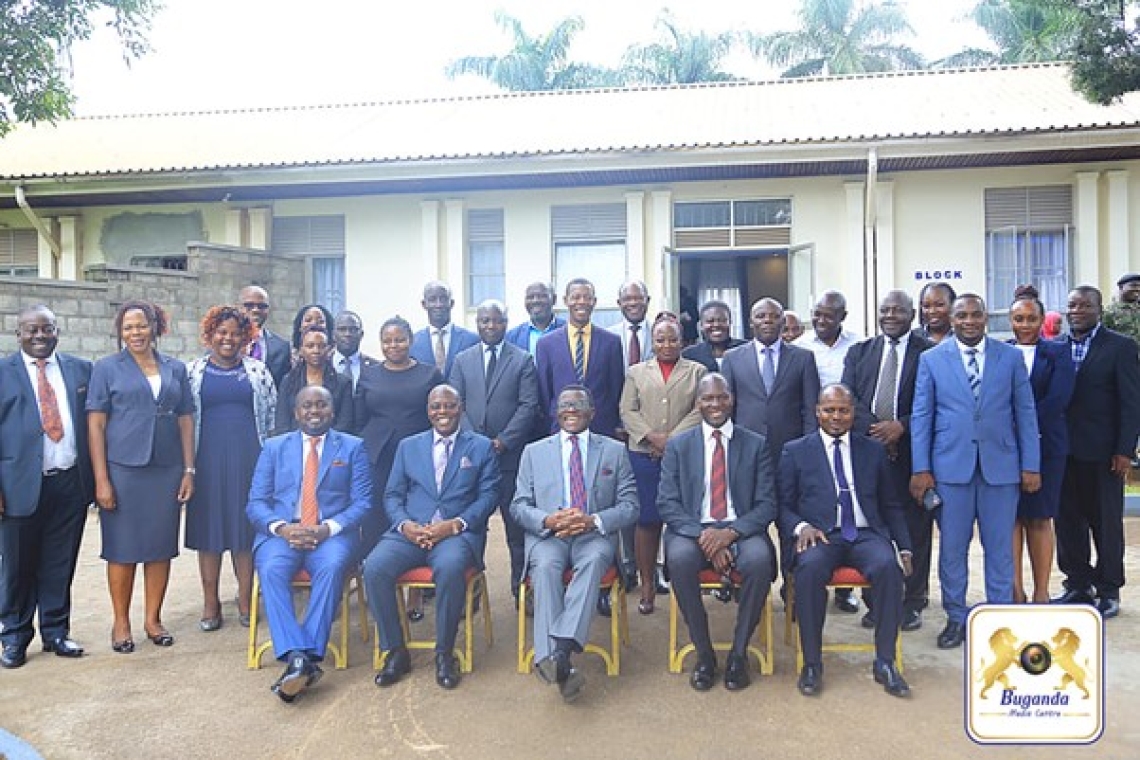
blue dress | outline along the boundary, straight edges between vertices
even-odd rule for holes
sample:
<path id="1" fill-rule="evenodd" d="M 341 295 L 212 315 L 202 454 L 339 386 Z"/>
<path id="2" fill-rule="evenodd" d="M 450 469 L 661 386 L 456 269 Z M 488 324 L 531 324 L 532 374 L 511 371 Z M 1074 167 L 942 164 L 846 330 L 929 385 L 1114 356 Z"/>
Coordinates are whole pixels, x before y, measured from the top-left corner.
<path id="1" fill-rule="evenodd" d="M 245 508 L 260 449 L 253 404 L 253 389 L 243 366 L 223 368 L 207 362 L 200 391 L 201 418 L 196 465 L 195 492 L 187 508 L 185 544 L 187 548 L 211 553 L 251 551 L 254 531 L 246 515 Z"/>

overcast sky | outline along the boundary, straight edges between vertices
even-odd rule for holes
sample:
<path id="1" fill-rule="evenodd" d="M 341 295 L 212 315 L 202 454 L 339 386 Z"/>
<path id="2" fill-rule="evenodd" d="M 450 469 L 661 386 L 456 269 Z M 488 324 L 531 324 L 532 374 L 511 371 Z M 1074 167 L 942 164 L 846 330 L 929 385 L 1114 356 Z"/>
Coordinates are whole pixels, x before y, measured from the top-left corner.
<path id="1" fill-rule="evenodd" d="M 77 114 L 85 115 L 349 102 L 471 94 L 496 90 L 480 80 L 449 81 L 442 71 L 450 60 L 464 55 L 505 53 L 510 43 L 493 22 L 494 9 L 501 8 L 521 19 L 530 34 L 542 32 L 567 15 L 583 15 L 586 25 L 572 49 L 573 58 L 615 66 L 628 44 L 651 40 L 654 21 L 662 7 L 668 6 L 683 27 L 714 31 L 746 29 L 772 31 L 795 28 L 796 0 L 481 0 L 410 0 L 164 0 L 166 6 L 156 17 L 150 37 L 154 51 L 126 67 L 112 32 L 101 30 L 91 42 L 77 46 L 73 54 Z M 985 45 L 985 39 L 964 16 L 975 0 L 902 0 L 917 34 L 909 43 L 931 60 L 971 45 Z M 769 69 L 740 54 L 727 67 L 734 73 L 756 79 L 772 75 Z"/>

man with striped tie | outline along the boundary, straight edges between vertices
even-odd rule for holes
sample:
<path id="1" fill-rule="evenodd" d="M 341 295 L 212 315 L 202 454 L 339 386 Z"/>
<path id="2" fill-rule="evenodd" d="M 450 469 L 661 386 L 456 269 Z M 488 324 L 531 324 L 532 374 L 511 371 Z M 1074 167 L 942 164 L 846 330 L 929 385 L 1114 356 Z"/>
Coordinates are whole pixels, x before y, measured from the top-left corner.
<path id="1" fill-rule="evenodd" d="M 981 296 L 964 293 L 953 302 L 951 316 L 954 337 L 921 354 L 911 418 L 913 469 L 909 493 L 918 503 L 933 488 L 943 501 L 937 516 L 940 534 L 939 575 L 947 624 L 936 640 L 940 649 L 960 647 L 965 635 L 969 545 L 977 522 L 985 557 L 984 570 L 987 602 L 1013 603 L 1012 535 L 1020 490 L 1031 494 L 1040 488 L 1040 451 L 1034 399 L 1023 356 L 1015 347 L 986 337 L 987 311 Z"/>

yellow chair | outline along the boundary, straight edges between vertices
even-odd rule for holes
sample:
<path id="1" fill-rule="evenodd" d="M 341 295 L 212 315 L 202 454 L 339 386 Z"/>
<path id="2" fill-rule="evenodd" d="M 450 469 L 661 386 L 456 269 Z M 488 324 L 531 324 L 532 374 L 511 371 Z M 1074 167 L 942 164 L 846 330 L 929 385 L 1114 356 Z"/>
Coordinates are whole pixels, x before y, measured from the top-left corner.
<path id="1" fill-rule="evenodd" d="M 762 675 L 771 675 L 773 671 L 773 630 L 771 593 L 766 599 L 756 633 L 756 646 L 749 645 L 746 651 L 756 659 L 759 670 Z M 685 657 L 696 650 L 691 642 L 679 648 L 680 609 L 674 594 L 670 594 L 669 636 L 669 673 L 681 673 Z M 701 590 L 716 590 L 724 587 L 724 579 L 719 573 L 709 567 L 699 573 L 698 578 Z M 719 651 L 732 651 L 732 641 L 713 641 L 713 649 Z M 729 577 L 734 588 L 740 588 L 742 578 L 735 569 Z"/>
<path id="2" fill-rule="evenodd" d="M 603 593 L 609 591 L 611 595 L 610 641 L 608 649 L 594 643 L 587 643 L 583 651 L 598 655 L 604 661 L 607 675 L 616 676 L 620 671 L 620 648 L 622 644 L 629 645 L 628 618 L 626 593 L 619 574 L 616 568 L 611 567 L 599 582 Z M 524 674 L 529 672 L 534 658 L 534 648 L 528 645 L 526 606 L 526 597 L 530 591 L 529 578 L 524 578 L 520 585 L 518 604 L 518 634 L 517 671 Z M 563 584 L 568 586 L 573 576 L 572 570 L 567 570 L 563 577 Z"/>
<path id="3" fill-rule="evenodd" d="M 484 628 L 484 637 L 488 648 L 493 644 L 493 635 L 487 579 L 483 571 L 473 567 L 466 570 L 466 593 L 464 617 L 464 647 L 454 649 L 462 673 L 471 673 L 473 665 L 473 652 L 474 606 L 476 597 L 480 598 Z M 421 566 L 408 571 L 398 578 L 396 584 L 399 613 L 405 644 L 408 649 L 432 650 L 436 646 L 434 637 L 427 639 L 413 639 L 406 614 L 405 591 L 409 589 L 434 589 L 435 585 L 431 567 Z M 374 669 L 380 670 L 383 666 L 386 655 L 379 647 L 379 635 L 377 631 L 373 661 Z"/>
<path id="4" fill-rule="evenodd" d="M 785 644 L 796 646 L 796 663 L 797 673 L 803 669 L 803 658 L 802 643 L 799 636 L 798 621 L 795 616 L 795 594 L 793 573 L 785 575 L 787 592 L 785 622 Z M 841 565 L 834 570 L 831 578 L 825 587 L 829 590 L 839 587 L 854 588 L 871 588 L 871 582 L 855 568 Z M 860 644 L 850 643 L 825 643 L 822 647 L 822 652 L 866 652 L 875 653 L 876 648 L 873 642 Z M 895 665 L 899 672 L 903 673 L 902 640 L 901 633 L 896 632 Z"/>
<path id="5" fill-rule="evenodd" d="M 362 641 L 368 642 L 369 630 L 361 571 L 356 567 L 345 577 L 338 619 L 339 629 L 339 643 L 329 642 L 328 648 L 332 655 L 335 669 L 347 669 L 349 614 L 349 604 L 351 595 L 355 591 L 358 603 Z M 249 639 L 247 654 L 247 668 L 252 669 L 260 669 L 263 656 L 274 645 L 271 638 L 259 644 L 258 635 L 261 612 L 261 591 L 259 574 L 255 573 L 253 580 L 250 614 Z M 303 570 L 296 574 L 292 582 L 293 591 L 302 590 L 308 591 L 311 587 L 311 580 L 308 573 Z"/>

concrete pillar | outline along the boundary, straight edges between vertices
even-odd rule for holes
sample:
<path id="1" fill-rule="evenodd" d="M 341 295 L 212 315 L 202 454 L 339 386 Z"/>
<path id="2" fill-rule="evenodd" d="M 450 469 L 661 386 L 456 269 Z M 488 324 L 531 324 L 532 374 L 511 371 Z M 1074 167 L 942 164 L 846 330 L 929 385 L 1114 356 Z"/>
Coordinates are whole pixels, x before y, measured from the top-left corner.
<path id="1" fill-rule="evenodd" d="M 1075 264 L 1071 279 L 1074 284 L 1093 284 L 1102 285 L 1100 278 L 1101 269 L 1099 260 L 1100 244 L 1099 205 L 1099 172 L 1079 172 L 1075 174 L 1077 182 L 1077 192 L 1075 212 L 1075 227 L 1077 246 Z"/>
<path id="2" fill-rule="evenodd" d="M 58 266 L 57 279 L 75 281 L 80 279 L 80 264 L 82 260 L 81 238 L 78 232 L 78 217 L 72 216 L 62 216 L 56 218 L 57 229 L 56 234 L 61 246 L 61 255 Z"/>
<path id="3" fill-rule="evenodd" d="M 817 274 L 822 271 L 840 272 L 841 281 L 833 285 L 829 274 L 828 286 L 841 290 L 847 298 L 848 310 L 847 328 L 862 334 L 868 334 L 869 327 L 865 307 L 867 298 L 863 290 L 867 264 L 864 259 L 865 231 L 865 183 L 861 181 L 844 182 L 845 204 L 846 248 L 843 265 L 839 267 L 835 257 L 835 252 L 817 251 Z M 818 282 L 812 282 L 810 302 L 815 302 L 821 289 Z M 833 271 L 829 264 L 836 263 Z"/>
<path id="4" fill-rule="evenodd" d="M 1107 219 L 1108 250 L 1107 255 L 1107 281 L 1101 284 L 1107 288 L 1115 286 L 1115 281 L 1123 274 L 1133 270 L 1131 262 L 1129 195 L 1129 170 L 1113 170 L 1105 173 L 1108 182 Z"/>
<path id="5" fill-rule="evenodd" d="M 421 287 L 425 281 L 441 278 L 440 268 L 441 214 L 441 202 L 433 200 L 421 201 L 421 262 L 423 269 L 423 275 L 420 283 L 415 287 Z"/>
<path id="6" fill-rule="evenodd" d="M 243 229 L 245 218 L 245 209 L 241 208 L 227 208 L 224 213 L 224 238 L 221 242 L 228 245 L 242 247 L 246 245 L 243 239 Z"/>
<path id="7" fill-rule="evenodd" d="M 652 293 L 659 293 L 661 286 L 658 267 L 652 265 L 657 259 L 657 253 L 646 249 L 645 222 L 645 192 L 627 192 L 625 194 L 627 223 L 626 244 L 626 267 L 628 279 L 639 279 L 646 282 Z"/>
<path id="8" fill-rule="evenodd" d="M 456 323 L 466 324 L 464 316 L 469 305 L 467 284 L 468 268 L 466 264 L 466 203 L 460 199 L 451 199 L 444 202 L 446 220 L 444 232 L 443 253 L 443 264 L 440 278 L 450 285 L 455 303 L 453 319 Z"/>
<path id="9" fill-rule="evenodd" d="M 247 247 L 260 250 L 268 250 L 271 236 L 272 224 L 272 209 L 265 207 L 247 209 L 248 215 L 248 239 L 241 244 Z"/>
<path id="10" fill-rule="evenodd" d="M 644 243 L 649 261 L 658 262 L 647 274 L 647 279 L 656 279 L 656 284 L 649 283 L 660 309 L 670 309 L 675 311 L 679 309 L 679 282 L 666 280 L 676 280 L 664 276 L 665 266 L 676 270 L 674 257 L 667 256 L 666 250 L 672 248 L 672 192 L 668 190 L 660 190 L 651 192 L 649 202 L 651 216 L 646 229 L 646 239 Z"/>

